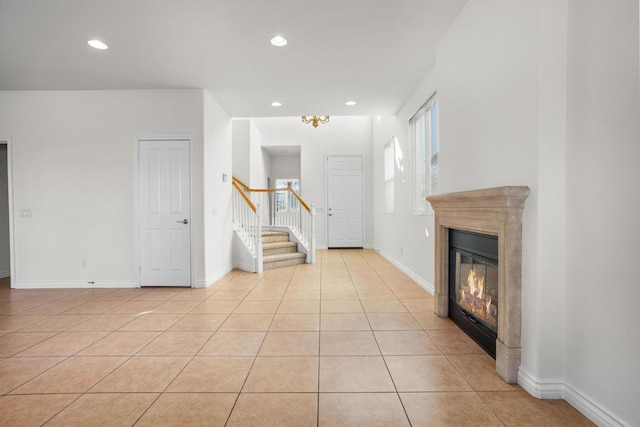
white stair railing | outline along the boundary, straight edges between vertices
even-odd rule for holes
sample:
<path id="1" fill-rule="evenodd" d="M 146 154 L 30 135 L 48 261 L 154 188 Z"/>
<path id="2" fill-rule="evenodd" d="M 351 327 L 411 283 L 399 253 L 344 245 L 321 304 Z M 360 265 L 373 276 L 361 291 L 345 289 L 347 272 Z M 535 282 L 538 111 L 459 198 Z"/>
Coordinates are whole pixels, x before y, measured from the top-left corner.
<path id="1" fill-rule="evenodd" d="M 243 193 L 243 203 L 251 203 L 256 210 L 252 211 L 258 216 L 262 216 L 261 225 L 283 228 L 287 229 L 295 238 L 307 254 L 306 263 L 315 263 L 315 208 L 313 204 L 309 205 L 290 187 L 283 189 L 252 189 L 234 177 L 233 182 L 237 192 Z"/>
<path id="2" fill-rule="evenodd" d="M 254 271 L 260 273 L 263 271 L 261 228 L 261 208 L 259 204 L 255 205 L 248 197 L 243 189 L 235 181 L 231 184 L 235 190 L 232 195 L 232 206 L 233 210 L 232 217 L 232 221 L 234 229 L 237 233 L 248 249 L 254 260 Z"/>
<path id="3" fill-rule="evenodd" d="M 270 225 L 288 228 L 296 237 L 296 238 L 308 251 L 307 263 L 315 263 L 315 208 L 313 204 L 307 205 L 297 194 L 293 189 L 289 188 L 285 190 L 278 190 L 272 193 L 274 201 L 271 205 L 271 211 L 270 215 L 271 221 Z"/>

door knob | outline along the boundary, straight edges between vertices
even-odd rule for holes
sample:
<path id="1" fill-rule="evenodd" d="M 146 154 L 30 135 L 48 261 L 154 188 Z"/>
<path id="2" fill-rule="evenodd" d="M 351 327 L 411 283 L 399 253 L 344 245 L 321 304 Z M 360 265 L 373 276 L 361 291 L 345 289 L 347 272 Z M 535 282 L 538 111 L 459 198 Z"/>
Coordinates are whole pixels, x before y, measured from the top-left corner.
<path id="1" fill-rule="evenodd" d="M 188 224 L 189 224 L 189 220 L 188 219 L 184 219 L 182 220 L 176 221 L 177 223 Z"/>

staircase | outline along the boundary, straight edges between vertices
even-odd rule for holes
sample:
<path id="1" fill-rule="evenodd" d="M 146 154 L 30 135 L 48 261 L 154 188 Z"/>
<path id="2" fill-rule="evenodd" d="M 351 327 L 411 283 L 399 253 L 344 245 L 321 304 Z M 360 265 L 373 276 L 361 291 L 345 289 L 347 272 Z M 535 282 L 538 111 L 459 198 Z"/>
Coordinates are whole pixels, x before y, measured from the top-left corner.
<path id="1" fill-rule="evenodd" d="M 299 264 L 303 264 L 307 255 L 298 251 L 297 243 L 289 241 L 289 234 L 286 232 L 272 232 L 266 231 L 261 234 L 263 253 L 263 270 L 265 270 L 293 265 Z"/>

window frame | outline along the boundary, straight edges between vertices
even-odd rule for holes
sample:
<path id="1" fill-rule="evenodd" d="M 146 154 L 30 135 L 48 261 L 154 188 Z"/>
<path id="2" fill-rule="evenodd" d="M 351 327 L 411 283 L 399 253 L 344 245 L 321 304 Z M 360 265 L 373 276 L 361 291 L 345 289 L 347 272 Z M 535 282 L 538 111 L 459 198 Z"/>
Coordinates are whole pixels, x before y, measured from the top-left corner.
<path id="1" fill-rule="evenodd" d="M 396 136 L 393 136 L 385 145 L 383 151 L 383 164 L 384 194 L 385 213 L 390 214 L 395 214 L 395 170 L 396 148 L 398 141 Z"/>
<path id="2" fill-rule="evenodd" d="M 434 214 L 426 200 L 426 197 L 437 192 L 439 169 L 438 159 L 440 150 L 439 115 L 439 104 L 437 95 L 435 92 L 418 110 L 409 120 L 409 132 L 411 141 L 413 161 L 412 192 L 412 213 L 418 215 Z M 435 118 L 435 130 L 432 122 Z"/>

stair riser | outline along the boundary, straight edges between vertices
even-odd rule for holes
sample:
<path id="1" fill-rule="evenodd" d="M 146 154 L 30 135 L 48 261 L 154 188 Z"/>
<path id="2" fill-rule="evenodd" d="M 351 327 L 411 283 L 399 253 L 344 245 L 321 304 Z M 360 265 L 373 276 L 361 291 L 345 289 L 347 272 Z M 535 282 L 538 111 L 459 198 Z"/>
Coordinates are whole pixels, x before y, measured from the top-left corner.
<path id="1" fill-rule="evenodd" d="M 269 249 L 263 249 L 263 256 L 276 255 L 276 254 L 293 253 L 297 252 L 297 248 L 296 246 L 292 246 L 290 247 L 277 248 Z"/>
<path id="2" fill-rule="evenodd" d="M 278 236 L 263 236 L 262 238 L 262 242 L 265 243 L 281 242 L 285 242 L 289 241 L 289 237 L 290 236 L 286 235 L 281 236 L 277 235 Z"/>
<path id="3" fill-rule="evenodd" d="M 292 259 L 279 261 L 267 262 L 263 264 L 263 270 L 267 270 L 271 269 L 284 267 L 294 265 L 303 264 L 304 262 L 304 258 L 295 258 L 297 259 Z"/>

